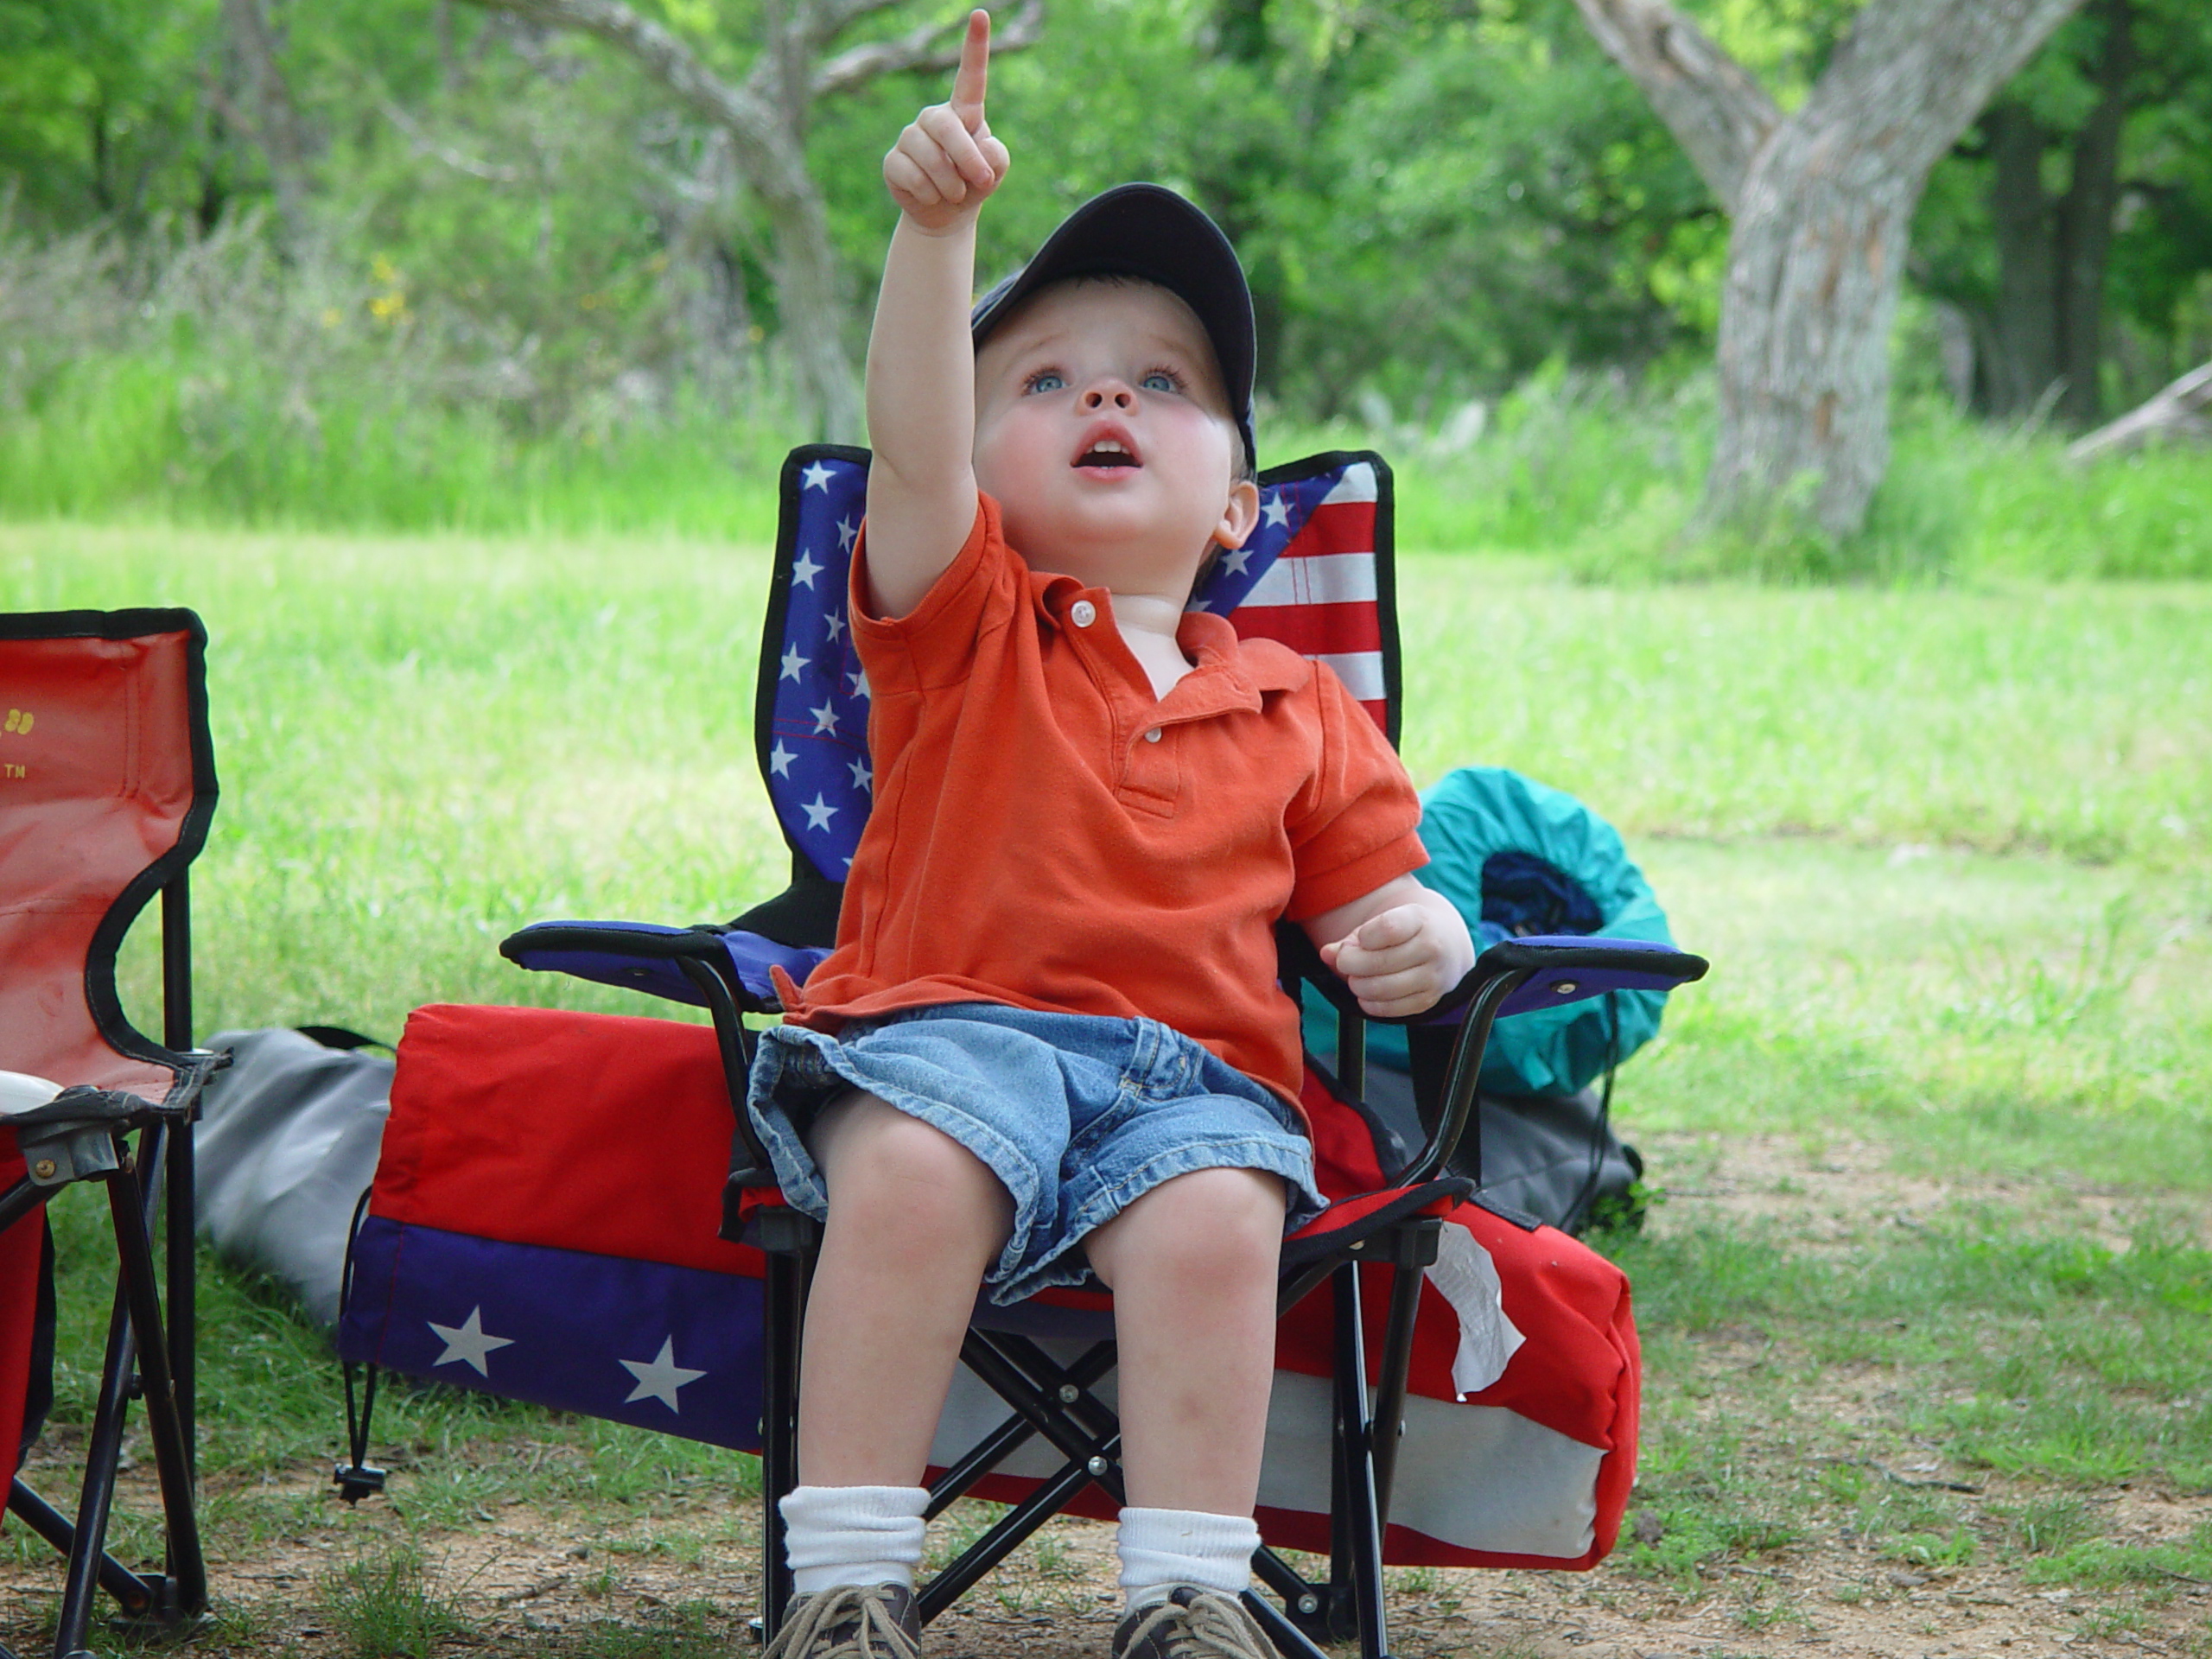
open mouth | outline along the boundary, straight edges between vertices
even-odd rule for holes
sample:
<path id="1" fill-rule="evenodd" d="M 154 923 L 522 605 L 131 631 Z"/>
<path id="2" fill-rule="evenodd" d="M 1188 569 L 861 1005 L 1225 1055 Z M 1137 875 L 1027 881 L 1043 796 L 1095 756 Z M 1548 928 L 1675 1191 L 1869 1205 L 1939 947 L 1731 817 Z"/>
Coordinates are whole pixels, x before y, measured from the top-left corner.
<path id="1" fill-rule="evenodd" d="M 1090 439 L 1084 448 L 1075 457 L 1072 465 L 1083 468 L 1113 471 L 1137 469 L 1141 463 L 1131 443 L 1125 438 L 1109 434 L 1102 434 Z"/>

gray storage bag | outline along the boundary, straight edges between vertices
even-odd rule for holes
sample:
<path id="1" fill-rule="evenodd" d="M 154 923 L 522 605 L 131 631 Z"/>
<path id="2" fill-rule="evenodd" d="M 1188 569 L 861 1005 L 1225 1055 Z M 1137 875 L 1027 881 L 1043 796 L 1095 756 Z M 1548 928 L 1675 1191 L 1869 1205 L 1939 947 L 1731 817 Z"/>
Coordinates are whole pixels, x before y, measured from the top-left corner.
<path id="1" fill-rule="evenodd" d="M 198 1226 L 223 1261 L 267 1275 L 290 1290 L 317 1324 L 334 1330 L 348 1238 L 357 1207 L 375 1174 L 394 1069 L 393 1059 L 360 1051 L 378 1044 L 334 1027 L 223 1032 L 208 1046 L 232 1051 L 232 1065 L 213 1079 L 204 1093 L 196 1141 Z"/>

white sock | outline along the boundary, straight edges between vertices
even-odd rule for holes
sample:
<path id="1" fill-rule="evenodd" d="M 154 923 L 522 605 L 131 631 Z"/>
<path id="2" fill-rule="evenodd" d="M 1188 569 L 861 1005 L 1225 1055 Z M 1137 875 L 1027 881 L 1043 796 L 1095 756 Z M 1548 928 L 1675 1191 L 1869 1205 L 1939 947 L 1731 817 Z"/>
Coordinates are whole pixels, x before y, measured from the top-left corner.
<path id="1" fill-rule="evenodd" d="M 1165 1599 L 1174 1587 L 1186 1584 L 1234 1597 L 1250 1586 L 1250 1560 L 1261 1541 L 1253 1518 L 1174 1510 L 1125 1507 L 1120 1511 L 1117 1550 L 1122 1566 L 1120 1583 L 1130 1610 Z"/>
<path id="2" fill-rule="evenodd" d="M 924 1551 L 926 1490 L 918 1487 L 869 1486 L 817 1487 L 801 1485 L 779 1502 L 785 1529 L 785 1549 L 797 1593 L 810 1594 L 842 1586 L 895 1583 L 911 1590 Z"/>

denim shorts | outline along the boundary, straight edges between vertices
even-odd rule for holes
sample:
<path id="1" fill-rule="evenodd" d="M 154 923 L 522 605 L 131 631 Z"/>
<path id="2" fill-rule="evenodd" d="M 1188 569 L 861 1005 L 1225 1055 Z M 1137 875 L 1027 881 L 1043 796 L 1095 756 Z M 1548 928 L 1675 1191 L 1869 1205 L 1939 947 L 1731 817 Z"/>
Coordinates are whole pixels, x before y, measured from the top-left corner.
<path id="1" fill-rule="evenodd" d="M 849 1025 L 834 1036 L 787 1025 L 762 1031 L 747 1103 L 788 1202 L 817 1219 L 827 1216 L 827 1189 L 804 1138 L 817 1111 L 849 1089 L 861 1089 L 944 1133 L 991 1168 L 1014 1200 L 1011 1236 L 984 1281 L 995 1302 L 1007 1305 L 1049 1287 L 1082 1283 L 1088 1271 L 1080 1241 L 1153 1187 L 1181 1174 L 1212 1167 L 1247 1168 L 1277 1174 L 1287 1186 L 1287 1231 L 1305 1224 L 1325 1206 L 1314 1184 L 1312 1144 L 1294 1109 L 1192 1039 L 1155 1020 L 1035 1012 L 983 1002 L 938 1005 Z"/>

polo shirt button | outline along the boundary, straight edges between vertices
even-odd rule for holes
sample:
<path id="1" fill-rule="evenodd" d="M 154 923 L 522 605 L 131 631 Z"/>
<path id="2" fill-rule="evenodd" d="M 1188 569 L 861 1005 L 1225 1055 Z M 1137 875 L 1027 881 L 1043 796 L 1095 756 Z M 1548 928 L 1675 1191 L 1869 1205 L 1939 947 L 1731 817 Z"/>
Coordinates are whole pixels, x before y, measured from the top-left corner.
<path id="1" fill-rule="evenodd" d="M 1153 728 L 1144 733 L 1145 741 L 1155 743 L 1160 741 L 1162 734 L 1160 728 Z"/>
<path id="2" fill-rule="evenodd" d="M 1069 613 L 1071 620 L 1077 626 L 1087 628 L 1096 621 L 1097 613 L 1095 605 L 1088 600 L 1078 600 L 1071 607 Z"/>

